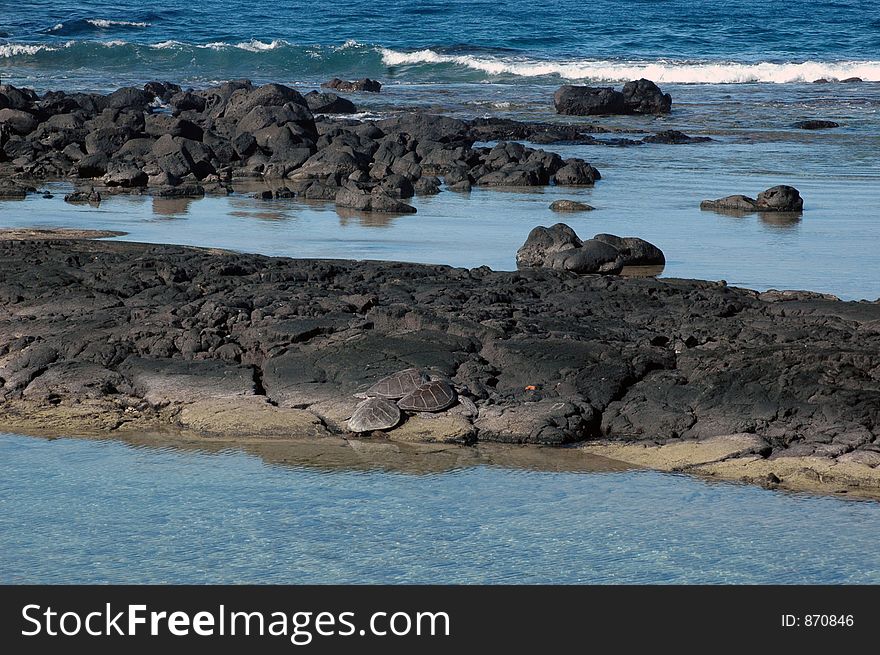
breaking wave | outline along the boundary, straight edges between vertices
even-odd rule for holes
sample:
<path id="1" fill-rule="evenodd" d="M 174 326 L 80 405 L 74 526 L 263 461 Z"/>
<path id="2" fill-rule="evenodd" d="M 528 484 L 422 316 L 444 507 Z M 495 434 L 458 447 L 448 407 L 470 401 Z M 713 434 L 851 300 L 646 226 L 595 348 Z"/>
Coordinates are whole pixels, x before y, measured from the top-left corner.
<path id="1" fill-rule="evenodd" d="M 730 62 L 679 62 L 666 60 L 650 61 L 624 61 L 588 60 L 558 61 L 508 57 L 493 57 L 464 54 L 447 54 L 429 49 L 405 52 L 382 48 L 382 60 L 387 66 L 452 65 L 477 70 L 494 76 L 509 75 L 521 77 L 540 77 L 553 76 L 572 81 L 617 82 L 645 77 L 656 82 L 695 84 L 721 84 L 754 82 L 775 83 L 810 82 L 819 78 L 838 79 L 857 77 L 870 81 L 880 81 L 880 61 L 804 62 L 777 63 L 773 62 L 742 63 Z"/>
<path id="2" fill-rule="evenodd" d="M 170 79 L 223 79 L 242 76 L 281 79 L 300 79 L 334 75 L 375 76 L 419 83 L 513 82 L 527 78 L 549 82 L 614 83 L 645 77 L 659 83 L 707 84 L 811 82 L 822 77 L 830 80 L 858 77 L 868 81 L 880 81 L 880 61 L 731 62 L 727 61 L 561 59 L 542 59 L 505 51 L 424 49 L 404 51 L 349 41 L 337 46 L 302 46 L 281 39 L 269 40 L 221 41 L 194 44 L 173 40 L 145 43 L 115 39 L 111 40 L 72 40 L 46 43 L 0 43 L 0 56 L 12 75 L 19 64 L 29 75 L 48 79 L 71 70 L 91 70 L 97 74 L 105 71 L 133 78 L 163 75 Z M 114 22 L 135 25 L 141 23 Z"/>

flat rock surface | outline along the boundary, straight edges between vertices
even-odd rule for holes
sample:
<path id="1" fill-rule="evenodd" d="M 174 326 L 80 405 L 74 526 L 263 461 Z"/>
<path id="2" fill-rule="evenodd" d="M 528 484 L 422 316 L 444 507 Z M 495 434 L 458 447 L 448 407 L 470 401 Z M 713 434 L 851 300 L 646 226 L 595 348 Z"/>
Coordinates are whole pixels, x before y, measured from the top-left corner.
<path id="1" fill-rule="evenodd" d="M 854 470 L 875 470 L 880 445 L 880 303 L 843 302 L 810 293 L 765 295 L 708 281 L 584 276 L 544 269 L 506 272 L 399 263 L 283 259 L 172 246 L 116 242 L 30 239 L 0 242 L 0 421 L 26 405 L 56 415 L 93 417 L 97 426 L 111 429 L 135 416 L 155 415 L 178 424 L 231 435 L 251 425 L 255 434 L 278 434 L 286 423 L 307 435 L 341 433 L 359 399 L 352 397 L 385 376 L 413 366 L 449 380 L 461 396 L 475 403 L 476 415 L 457 406 L 433 419 L 414 414 L 397 429 L 402 440 L 560 444 L 598 440 L 650 445 L 698 442 L 729 434 L 759 444 L 747 456 L 768 461 L 807 457 L 842 463 Z M 723 452 L 699 463 L 742 457 L 738 442 L 732 454 Z M 241 410 L 248 420 L 230 418 Z"/>

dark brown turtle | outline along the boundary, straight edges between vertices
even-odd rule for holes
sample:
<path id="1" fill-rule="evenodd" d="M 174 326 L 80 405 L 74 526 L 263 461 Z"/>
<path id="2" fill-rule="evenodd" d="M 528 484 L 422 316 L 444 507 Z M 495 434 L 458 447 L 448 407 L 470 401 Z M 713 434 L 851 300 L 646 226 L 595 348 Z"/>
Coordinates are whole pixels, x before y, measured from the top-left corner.
<path id="1" fill-rule="evenodd" d="M 416 389 L 399 400 L 397 404 L 400 408 L 408 411 L 427 412 L 439 412 L 451 407 L 457 400 L 457 395 L 454 389 L 446 382 L 442 380 L 435 380 L 421 385 Z"/>
<path id="2" fill-rule="evenodd" d="M 391 399 L 399 399 L 414 391 L 421 385 L 429 381 L 429 379 L 425 373 L 416 368 L 408 368 L 381 379 L 364 392 L 358 395 L 365 397 L 379 397 Z"/>
<path id="3" fill-rule="evenodd" d="M 384 398 L 374 397 L 359 403 L 348 423 L 349 429 L 353 432 L 367 432 L 377 430 L 387 430 L 393 428 L 399 423 L 401 416 L 400 410 L 395 403 Z"/>

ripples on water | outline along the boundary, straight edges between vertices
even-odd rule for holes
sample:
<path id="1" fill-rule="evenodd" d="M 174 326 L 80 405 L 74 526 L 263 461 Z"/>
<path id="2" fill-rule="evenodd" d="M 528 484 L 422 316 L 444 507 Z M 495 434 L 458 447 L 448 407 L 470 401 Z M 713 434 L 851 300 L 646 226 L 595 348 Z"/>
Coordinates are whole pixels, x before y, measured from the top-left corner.
<path id="1" fill-rule="evenodd" d="M 606 473 L 554 473 L 481 466 L 423 475 L 370 471 L 325 471 L 277 466 L 238 452 L 205 454 L 72 439 L 46 440 L 8 435 L 0 437 L 0 583 L 110 582 L 119 583 L 855 583 L 880 583 L 875 544 L 880 528 L 880 504 L 791 494 L 645 471 Z"/>

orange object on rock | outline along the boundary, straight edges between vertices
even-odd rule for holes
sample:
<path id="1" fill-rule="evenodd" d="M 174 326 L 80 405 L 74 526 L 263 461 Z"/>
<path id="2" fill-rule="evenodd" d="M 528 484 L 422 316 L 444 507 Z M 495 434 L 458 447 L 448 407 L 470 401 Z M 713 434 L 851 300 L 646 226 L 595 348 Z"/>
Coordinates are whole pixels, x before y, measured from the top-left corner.
<path id="1" fill-rule="evenodd" d="M 527 385 L 525 388 L 525 390 L 529 391 L 533 391 L 537 390 L 537 386 L 535 385 Z"/>

